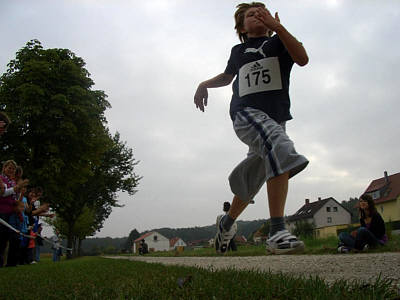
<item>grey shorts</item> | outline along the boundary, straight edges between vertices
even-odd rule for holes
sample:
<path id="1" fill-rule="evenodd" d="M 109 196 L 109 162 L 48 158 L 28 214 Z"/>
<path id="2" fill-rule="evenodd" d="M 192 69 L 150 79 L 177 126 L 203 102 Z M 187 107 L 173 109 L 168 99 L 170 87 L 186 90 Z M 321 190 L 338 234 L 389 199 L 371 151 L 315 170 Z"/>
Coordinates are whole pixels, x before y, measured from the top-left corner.
<path id="1" fill-rule="evenodd" d="M 237 113 L 233 125 L 236 133 L 240 140 L 249 146 L 249 151 L 246 158 L 233 170 L 229 177 L 229 181 L 232 192 L 242 200 L 246 202 L 252 200 L 265 182 L 269 179 L 288 172 L 290 177 L 294 176 L 305 168 L 309 161 L 303 156 L 297 153 L 292 142 L 285 132 L 285 124 L 279 124 L 262 111 L 251 108 L 245 108 L 244 110 Z"/>

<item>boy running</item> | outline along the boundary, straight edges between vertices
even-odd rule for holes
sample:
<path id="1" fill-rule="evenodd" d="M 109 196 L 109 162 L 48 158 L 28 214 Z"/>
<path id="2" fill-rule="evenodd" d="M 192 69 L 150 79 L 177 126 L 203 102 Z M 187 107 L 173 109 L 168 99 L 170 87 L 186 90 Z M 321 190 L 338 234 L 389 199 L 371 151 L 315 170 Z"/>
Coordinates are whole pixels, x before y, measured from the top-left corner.
<path id="1" fill-rule="evenodd" d="M 200 83 L 194 97 L 195 106 L 203 112 L 208 100 L 208 89 L 229 85 L 235 77 L 232 100 L 230 106 L 230 114 L 236 134 L 250 148 L 247 157 L 234 169 L 229 177 L 230 186 L 234 195 L 231 207 L 227 215 L 221 219 L 216 237 L 220 252 L 225 253 L 230 240 L 235 233 L 231 226 L 254 197 L 266 181 L 269 207 L 271 217 L 270 236 L 267 242 L 267 251 L 278 254 L 303 250 L 304 244 L 285 229 L 284 218 L 284 210 L 288 188 L 288 180 L 307 166 L 309 160 L 296 152 L 293 143 L 285 133 L 285 122 L 293 118 L 290 113 L 289 82 L 290 72 L 294 63 L 304 67 L 308 62 L 308 56 L 302 44 L 285 29 L 276 13 L 274 18 L 261 2 L 239 4 L 235 13 L 235 28 L 242 43 L 233 47 L 225 71 L 215 77 Z M 277 35 L 271 36 L 272 31 Z"/>

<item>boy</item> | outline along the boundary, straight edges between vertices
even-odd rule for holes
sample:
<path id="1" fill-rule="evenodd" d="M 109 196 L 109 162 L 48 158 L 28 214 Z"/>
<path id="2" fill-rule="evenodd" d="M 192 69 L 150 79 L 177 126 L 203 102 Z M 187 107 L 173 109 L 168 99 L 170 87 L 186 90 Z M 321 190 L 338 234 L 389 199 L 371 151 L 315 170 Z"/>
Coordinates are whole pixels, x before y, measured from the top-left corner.
<path id="1" fill-rule="evenodd" d="M 225 253 L 230 240 L 235 233 L 231 228 L 233 223 L 252 200 L 266 180 L 269 208 L 271 217 L 270 236 L 267 242 L 267 250 L 272 253 L 280 254 L 301 250 L 305 247 L 303 243 L 285 229 L 284 220 L 284 209 L 288 188 L 288 179 L 303 170 L 308 165 L 308 160 L 296 152 L 293 143 L 285 133 L 285 121 L 292 119 L 290 112 L 289 85 L 289 77 L 293 63 L 303 66 L 308 63 L 308 56 L 302 44 L 291 35 L 280 22 L 278 15 L 272 16 L 263 3 L 254 2 L 249 4 L 239 4 L 235 13 L 235 28 L 242 43 L 233 47 L 226 69 L 223 73 L 200 84 L 193 98 L 197 108 L 204 112 L 204 108 L 207 104 L 208 93 L 206 89 L 229 85 L 236 76 L 233 86 L 233 94 L 230 107 L 230 113 L 236 135 L 249 147 L 248 156 L 233 171 L 229 177 L 230 184 L 234 197 L 228 215 L 221 219 L 218 229 L 217 237 L 219 246 L 218 252 Z M 277 34 L 271 37 L 272 31 Z"/>

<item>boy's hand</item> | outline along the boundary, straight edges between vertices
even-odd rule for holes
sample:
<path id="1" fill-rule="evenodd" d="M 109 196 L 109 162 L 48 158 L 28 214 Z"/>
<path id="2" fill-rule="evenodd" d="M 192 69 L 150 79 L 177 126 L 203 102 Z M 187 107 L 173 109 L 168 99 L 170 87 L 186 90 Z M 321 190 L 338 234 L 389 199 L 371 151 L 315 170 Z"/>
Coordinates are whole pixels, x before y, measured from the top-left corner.
<path id="1" fill-rule="evenodd" d="M 276 31 L 277 28 L 280 24 L 280 19 L 277 12 L 275 13 L 275 17 L 272 16 L 268 9 L 258 8 L 258 15 L 256 15 L 257 19 L 261 21 L 265 26 L 273 31 Z"/>
<path id="2" fill-rule="evenodd" d="M 204 112 L 204 109 L 206 105 L 207 107 L 208 93 L 207 88 L 205 88 L 201 83 L 198 87 L 194 96 L 194 102 L 197 108 Z"/>

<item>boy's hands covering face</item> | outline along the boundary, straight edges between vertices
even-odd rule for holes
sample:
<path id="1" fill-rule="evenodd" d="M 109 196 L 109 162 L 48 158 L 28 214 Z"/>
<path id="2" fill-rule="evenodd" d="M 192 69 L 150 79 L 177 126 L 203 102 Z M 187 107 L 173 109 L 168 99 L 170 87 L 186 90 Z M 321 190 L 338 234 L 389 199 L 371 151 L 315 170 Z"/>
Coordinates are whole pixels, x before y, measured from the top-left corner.
<path id="1" fill-rule="evenodd" d="M 273 31 L 276 31 L 277 28 L 280 24 L 280 19 L 278 15 L 278 12 L 275 13 L 275 17 L 272 16 L 268 9 L 264 8 L 258 8 L 258 14 L 256 15 L 257 19 L 261 21 L 265 26 Z"/>

